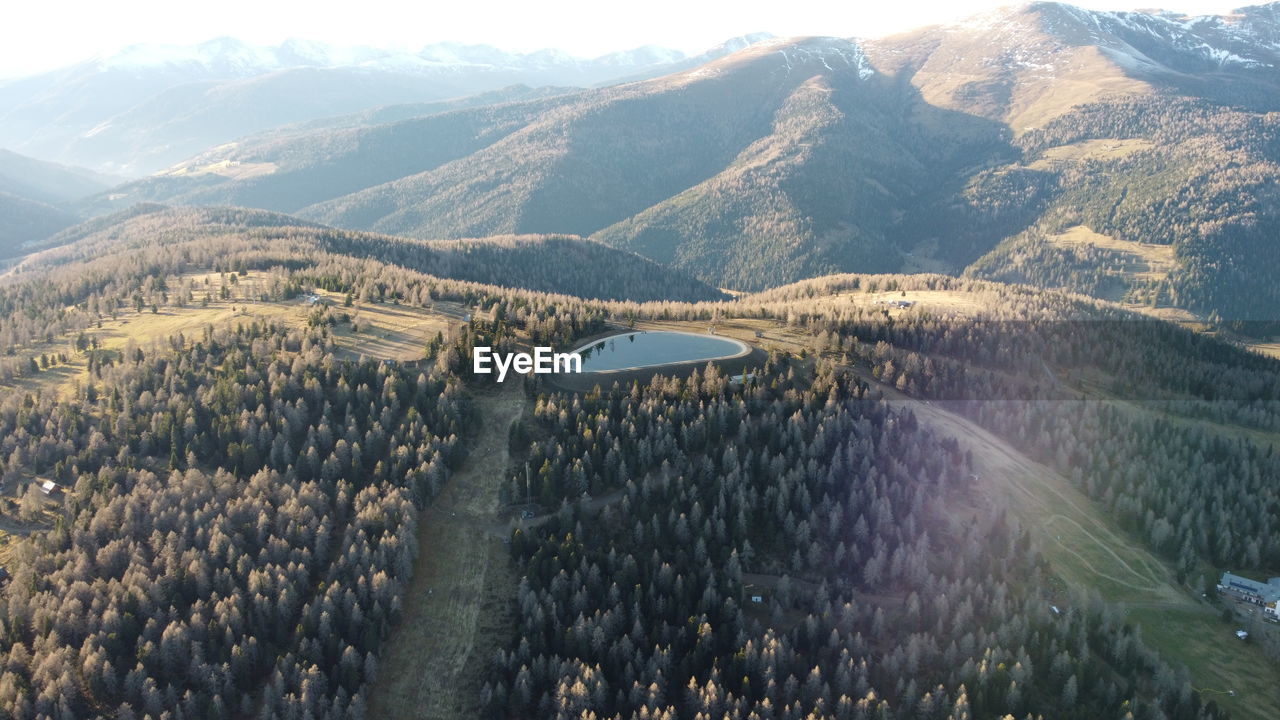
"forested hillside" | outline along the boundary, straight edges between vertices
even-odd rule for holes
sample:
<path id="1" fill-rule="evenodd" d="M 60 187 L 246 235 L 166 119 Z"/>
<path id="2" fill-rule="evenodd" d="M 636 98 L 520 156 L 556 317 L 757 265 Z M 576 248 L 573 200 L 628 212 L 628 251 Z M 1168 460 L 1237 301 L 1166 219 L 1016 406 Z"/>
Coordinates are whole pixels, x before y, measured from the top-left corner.
<path id="1" fill-rule="evenodd" d="M 175 166 L 172 170 L 115 189 L 86 202 L 87 212 L 102 212 L 148 201 L 209 205 L 240 205 L 289 212 L 410 175 L 422 173 L 483 148 L 517 130 L 534 115 L 557 101 L 548 100 L 437 114 L 364 128 L 357 127 L 265 138 L 228 151 L 217 148 Z"/>
<path id="2" fill-rule="evenodd" d="M 77 216 L 65 207 L 66 203 L 101 191 L 120 180 L 81 169 L 45 162 L 0 149 L 0 259 L 22 254 L 26 246 L 43 240 L 53 234 L 78 222 Z"/>
<path id="3" fill-rule="evenodd" d="M 85 265 L 115 269 L 123 257 L 146 258 L 148 262 L 162 262 L 172 271 L 208 265 L 267 268 L 275 266 L 295 267 L 326 253 L 373 260 L 447 278 L 603 299 L 692 301 L 724 299 L 724 294 L 678 271 L 670 270 L 634 254 L 615 250 L 597 242 L 569 236 L 517 236 L 432 242 L 332 229 L 286 215 L 238 208 L 169 208 L 158 205 L 140 205 L 126 211 L 84 223 L 53 236 L 35 248 L 42 251 L 26 258 L 12 270 L 17 277 L 59 268 L 59 275 L 79 284 L 86 281 Z M 65 300 L 75 303 L 83 298 L 72 293 Z M 217 258 L 234 247 L 236 255 Z"/>
<path id="4" fill-rule="evenodd" d="M 1276 363 L 1177 328 L 1053 292 L 937 276 L 833 276 L 723 303 L 606 301 L 475 283 L 475 266 L 512 282 L 592 289 L 594 281 L 538 268 L 539 257 L 576 257 L 599 274 L 601 246 L 568 237 L 432 244 L 297 224 L 290 216 L 238 209 L 146 209 L 71 233 L 0 281 L 0 311 L 11 370 L 0 408 L 5 479 L 49 478 L 67 490 L 52 506 L 29 489 L 22 502 L 39 529 L 10 544 L 0 626 L 7 658 L 0 703 L 13 717 L 162 716 L 362 717 L 389 669 L 378 662 L 399 623 L 429 622 L 405 593 L 417 557 L 434 552 L 413 540 L 418 514 L 463 463 L 478 422 L 468 397 L 502 391 L 466 371 L 471 346 L 566 345 L 628 323 L 761 327 L 801 341 L 736 381 L 714 369 L 576 394 L 530 380 L 529 412 L 513 426 L 503 502 L 546 513 L 509 536 L 519 584 L 494 587 L 513 608 L 505 632 L 485 641 L 483 687 L 463 705 L 490 716 L 611 717 L 859 717 L 1225 717 L 1225 709 L 1192 689 L 1193 655 L 1145 642 L 1126 612 L 1084 585 L 1064 586 L 1057 557 L 1030 518 L 980 502 L 990 469 L 968 441 L 885 393 L 942 400 L 1069 478 L 1123 534 L 1170 563 L 1170 588 L 1201 588 L 1214 567 L 1265 567 L 1280 561 L 1268 477 L 1280 470 L 1262 442 L 1222 436 L 1224 426 L 1271 434 L 1280 426 Z M 419 348 L 420 364 L 358 360 L 339 346 L 355 313 L 396 305 L 429 313 L 439 305 L 476 310 Z M 238 320 L 150 343 L 99 344 L 105 328 L 234 305 L 288 306 L 310 291 L 339 300 L 261 321 Z M 927 306 L 888 311 L 872 297 L 968 297 L 973 315 Z M 669 296 L 683 279 L 647 274 L 648 292 Z M 85 367 L 70 385 L 43 386 L 64 367 Z M 1250 713 L 1270 701 L 1251 697 L 1240 706 Z"/>
<path id="5" fill-rule="evenodd" d="M 1280 169 L 1280 147 L 1275 141 L 1279 120 L 1274 113 L 1258 113 L 1197 101 L 1151 98 L 1082 106 L 1020 139 L 1032 167 L 1066 148 L 1105 144 L 1121 149 L 1108 157 L 1083 157 L 1057 163 L 1043 193 L 1026 195 L 1025 204 L 1043 206 L 1033 230 L 1006 241 L 968 269 L 977 276 L 1060 287 L 1101 295 L 1105 294 L 1097 284 L 1103 277 L 1119 284 L 1120 292 L 1139 302 L 1187 308 L 1231 321 L 1273 321 L 1280 301 L 1273 278 L 1280 269 L 1280 258 L 1274 241 L 1280 226 L 1276 190 Z M 1133 254 L 1140 242 L 1169 247 L 1174 263 L 1167 273 L 1143 276 L 1124 272 L 1125 256 Z M 1120 243 L 1100 251 L 1101 256 L 1081 256 L 1051 241 L 1053 236 L 1081 224 Z"/>
<path id="6" fill-rule="evenodd" d="M 166 711 L 190 717 L 232 717 L 285 711 L 332 717 L 362 717 L 380 641 L 399 618 L 397 593 L 419 550 L 413 542 L 415 511 L 444 482 L 464 416 L 456 382 L 437 375 L 392 370 L 374 363 L 334 365 L 321 335 L 260 326 L 213 333 L 156 355 L 138 352 L 96 373 L 95 384 L 69 402 L 44 401 L 25 407 L 7 401 L 0 416 L 10 468 L 28 467 L 72 488 L 63 523 L 23 548 L 8 589 L 2 627 L 7 644 L 0 705 L 9 717 L 159 717 Z"/>
<path id="7" fill-rule="evenodd" d="M 119 182 L 121 178 L 96 173 L 82 168 L 66 166 L 42 161 L 5 150 L 0 150 L 0 191 L 46 203 L 56 203 L 74 200 L 93 194 Z"/>
<path id="8" fill-rule="evenodd" d="M 1280 303 L 1270 279 L 1277 273 L 1275 188 L 1280 172 L 1280 148 L 1275 142 L 1280 77 L 1275 70 L 1276 4 L 1246 8 L 1227 16 L 1184 17 L 1170 12 L 1096 13 L 1060 3 L 1034 3 L 1021 8 L 993 12 L 957 25 L 928 29 L 870 43 L 869 54 L 879 67 L 909 78 L 928 103 L 1001 121 L 1014 130 L 1020 161 L 981 171 L 943 210 L 926 210 L 918 231 L 936 240 L 944 256 L 964 264 L 985 251 L 982 244 L 1008 238 L 966 270 L 975 276 L 1068 289 L 1154 307 L 1172 306 L 1237 323 L 1253 332 L 1271 332 Z M 1072 243 L 1061 236 L 1077 226 L 1103 236 L 1097 243 Z M 1171 261 L 1153 268 L 1142 244 L 1167 247 Z M 951 254 L 946 251 L 953 234 L 962 240 Z M 983 238 L 972 229 L 986 225 L 993 231 Z"/>
<path id="9" fill-rule="evenodd" d="M 892 411 L 856 380 L 824 363 L 810 379 L 784 364 L 765 367 L 743 386 L 709 370 L 707 374 L 575 397 L 552 395 L 539 398 L 528 461 L 512 480 L 512 497 L 539 496 L 545 504 L 621 491 L 621 499 L 592 518 L 571 503 L 532 538 L 517 534 L 512 546 L 526 575 L 520 587 L 518 646 L 497 656 L 485 701 L 497 717 L 698 717 L 1100 717 L 1128 711 L 1139 717 L 1217 715 L 1176 690 L 1177 681 L 1112 610 L 1095 602 L 1056 617 L 1044 603 L 1046 566 L 1023 532 L 998 513 L 967 522 L 955 513 L 972 484 L 972 465 L 954 442 L 921 430 L 912 414 Z M 1155 704 L 1133 696 L 1139 686 L 1155 690 Z"/>
<path id="10" fill-rule="evenodd" d="M 0 214 L 5 220 L 0 226 L 0 259 L 23 254 L 25 245 L 38 242 L 75 223 L 76 217 L 47 204 L 0 192 Z"/>
<path id="11" fill-rule="evenodd" d="M 1058 470 L 1114 513 L 1117 521 L 1175 564 L 1179 581 L 1203 587 L 1202 562 L 1218 567 L 1270 567 L 1280 563 L 1280 516 L 1271 500 L 1270 480 L 1280 469 L 1270 442 L 1252 439 L 1244 430 L 1280 431 L 1280 363 L 1168 324 L 1111 310 L 1091 309 L 1060 296 L 1000 291 L 1005 300 L 1000 313 L 976 319 L 909 314 L 888 323 L 876 312 L 850 313 L 836 319 L 819 312 L 804 320 L 824 341 L 828 350 L 866 368 L 876 378 L 916 397 L 940 400 L 1011 441 L 1033 457 Z M 763 300 L 803 297 L 804 292 L 860 288 L 864 278 L 827 278 L 759 296 Z M 902 289 L 947 287 L 946 283 L 903 280 L 894 284 Z"/>

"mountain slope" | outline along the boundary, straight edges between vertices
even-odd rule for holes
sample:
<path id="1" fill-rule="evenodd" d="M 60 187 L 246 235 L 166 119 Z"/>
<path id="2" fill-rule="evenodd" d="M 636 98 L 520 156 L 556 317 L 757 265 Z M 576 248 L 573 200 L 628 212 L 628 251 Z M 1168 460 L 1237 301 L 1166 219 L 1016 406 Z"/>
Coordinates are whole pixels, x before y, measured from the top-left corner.
<path id="1" fill-rule="evenodd" d="M 49 205 L 0 191 L 0 259 L 22 254 L 26 245 L 43 239 L 74 224 L 77 220 L 74 216 Z"/>
<path id="2" fill-rule="evenodd" d="M 357 68 L 294 68 L 243 79 L 187 83 L 169 88 L 112 117 L 90 131 L 72 139 L 66 154 L 82 163 L 109 168 L 120 157 L 129 158 L 128 169 L 144 172 L 159 170 L 217 144 L 267 128 L 422 98 L 436 98 L 468 94 L 472 89 L 465 77 L 429 77 Z"/>
<path id="3" fill-rule="evenodd" d="M 59 203 L 78 199 L 101 191 L 119 182 L 119 178 L 103 175 L 86 169 L 47 162 L 28 157 L 0 148 L 0 191 L 44 203 Z"/>
<path id="4" fill-rule="evenodd" d="M 692 268 L 729 286 L 754 289 L 829 272 L 858 268 L 870 272 L 900 269 L 904 260 L 900 219 L 939 181 L 952 176 L 976 154 L 1007 155 L 999 131 L 987 122 L 917 104 L 913 98 L 881 97 L 869 104 L 857 85 L 843 78 L 817 75 L 797 88 L 777 111 L 770 132 L 743 150 L 724 170 L 708 180 L 595 234 L 599 239 L 681 267 Z"/>
<path id="5" fill-rule="evenodd" d="M 87 170 L 50 163 L 23 156 L 7 150 L 0 150 L 0 258 L 22 254 L 26 247 L 76 223 L 76 216 L 56 205 L 101 191 L 115 180 Z"/>
<path id="6" fill-rule="evenodd" d="M 323 131 L 365 128 L 446 113 L 452 111 L 549 98 L 579 92 L 582 88 L 549 86 L 531 87 L 522 83 L 503 88 L 461 97 L 429 102 L 406 103 L 378 106 L 352 114 L 328 116 L 304 122 L 283 125 L 239 139 L 236 146 L 246 146 L 268 141 L 277 142 Z"/>
<path id="7" fill-rule="evenodd" d="M 1040 126 L 1082 104 L 1129 95 L 1168 92 L 1233 96 L 1233 102 L 1254 94 L 1260 100 L 1270 92 L 1270 103 L 1275 106 L 1280 50 L 1274 42 L 1277 31 L 1276 4 L 1243 9 L 1230 16 L 1187 17 L 1165 12 L 1099 12 L 1054 2 L 1037 2 L 993 11 L 953 25 L 931 27 L 866 43 L 868 57 L 884 72 L 909 80 L 930 104 L 1006 122 L 1018 134 Z"/>
<path id="8" fill-rule="evenodd" d="M 1280 233 L 1280 209 L 1273 188 L 1280 182 L 1280 147 L 1274 142 L 1280 109 L 1280 4 L 1244 8 L 1228 16 L 1184 17 L 1171 13 L 1093 12 L 1053 2 L 1002 10 L 953 26 L 928 29 L 868 44 L 868 53 L 882 68 L 916 87 L 931 104 L 1008 123 L 1022 158 L 975 173 L 963 190 L 925 209 L 916 222 L 918 234 L 927 242 L 951 237 L 954 245 L 984 255 L 982 247 L 998 244 L 991 253 L 978 257 L 952 256 L 952 263 L 965 264 L 977 260 L 967 272 L 976 276 L 1062 287 L 1151 307 L 1176 306 L 1202 315 L 1243 322 L 1280 318 L 1280 291 L 1272 280 L 1280 270 L 1274 238 Z M 1144 245 L 1163 249 L 1158 273 L 1143 259 Z M 1101 238 L 1081 245 L 1074 238 Z"/>
<path id="9" fill-rule="evenodd" d="M 1195 100 L 1154 97 L 1146 99 L 1085 105 L 1022 140 L 1027 158 L 1009 171 L 1026 171 L 1035 167 L 1051 178 L 1028 201 L 1039 205 L 1032 227 L 1000 244 L 970 268 L 972 275 L 1060 287 L 1121 299 L 1155 308 L 1171 306 L 1234 321 L 1273 321 L 1280 316 L 1280 290 L 1273 281 L 1280 269 L 1276 240 L 1280 235 L 1280 149 L 1274 140 L 1280 130 L 1280 116 L 1254 113 Z M 1142 254 L 1142 243 L 1166 250 L 1169 266 L 1159 274 L 1126 271 L 1133 256 Z M 1066 247 L 1056 239 L 1080 226 L 1103 239 L 1089 243 L 1091 249 Z"/>
<path id="10" fill-rule="evenodd" d="M 993 124 L 955 116 L 948 124 L 875 76 L 855 43 L 828 37 L 762 43 L 700 68 L 656 80 L 567 97 L 516 132 L 482 150 L 432 170 L 302 209 L 300 215 L 331 224 L 423 237 L 444 237 L 515 232 L 597 234 L 603 240 L 688 269 L 712 281 L 747 288 L 839 269 L 898 269 L 902 257 L 890 247 L 885 233 L 905 201 L 927 184 L 925 161 L 947 165 L 976 146 L 999 153 L 1000 133 Z M 746 227 L 760 231 L 743 243 L 733 238 Z"/>
<path id="11" fill-rule="evenodd" d="M 173 208 L 158 205 L 140 205 L 125 211 L 90 221 L 56 234 L 14 268 L 18 274 L 90 261 L 99 258 L 149 252 L 159 245 L 173 246 L 173 253 L 207 255 L 212 247 L 232 238 L 238 251 L 258 267 L 295 266 L 301 257 L 312 263 L 322 263 L 327 255 L 368 260 L 374 273 L 379 265 L 397 266 L 436 277 L 589 298 L 641 301 L 710 301 L 727 299 L 727 295 L 677 270 L 668 269 L 648 259 L 586 239 L 569 236 L 512 236 L 432 242 L 329 228 L 288 215 L 253 209 L 225 207 Z M 221 263 L 238 262 L 227 256 Z"/>
<path id="12" fill-rule="evenodd" d="M 301 208 L 432 169 L 482 149 L 520 129 L 543 112 L 556 107 L 562 101 L 552 98 L 437 114 L 369 127 L 349 127 L 296 134 L 269 135 L 214 149 L 179 164 L 164 173 L 117 187 L 86 202 L 83 207 L 88 214 L 108 212 L 142 202 L 160 202 L 191 205 L 241 205 L 292 213 Z"/>

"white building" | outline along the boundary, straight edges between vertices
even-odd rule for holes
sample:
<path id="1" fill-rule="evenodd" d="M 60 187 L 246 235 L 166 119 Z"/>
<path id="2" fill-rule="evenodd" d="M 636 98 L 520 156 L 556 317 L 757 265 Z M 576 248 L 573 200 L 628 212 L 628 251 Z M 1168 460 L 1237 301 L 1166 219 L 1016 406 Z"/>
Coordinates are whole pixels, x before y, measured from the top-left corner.
<path id="1" fill-rule="evenodd" d="M 1280 622 L 1280 577 L 1273 577 L 1266 583 L 1251 580 L 1228 572 L 1223 574 L 1217 588 L 1219 592 L 1242 602 L 1248 602 L 1262 607 L 1264 618 Z"/>

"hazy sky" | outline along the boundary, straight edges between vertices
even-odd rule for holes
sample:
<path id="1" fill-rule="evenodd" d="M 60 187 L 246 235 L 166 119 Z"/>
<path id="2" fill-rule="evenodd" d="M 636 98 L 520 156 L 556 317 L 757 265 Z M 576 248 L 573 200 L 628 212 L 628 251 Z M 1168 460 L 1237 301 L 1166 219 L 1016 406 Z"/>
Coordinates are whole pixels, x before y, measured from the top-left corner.
<path id="1" fill-rule="evenodd" d="M 489 44 L 515 52 L 556 47 L 583 57 L 652 43 L 695 53 L 732 36 L 763 30 L 780 35 L 819 34 L 846 36 L 874 36 L 956 18 L 1013 3 L 990 0 L 637 0 L 628 3 L 604 0 L 445 0 L 204 0 L 19 0 L 6 4 L 0 26 L 0 78 L 64 65 L 131 44 L 147 42 L 189 44 L 220 36 L 235 36 L 254 43 L 275 44 L 291 36 L 340 44 L 358 44 L 415 49 L 431 42 L 446 40 Z M 1249 2 L 1222 2 L 1215 0 L 1171 0 L 1167 3 L 1082 0 L 1078 5 L 1106 9 L 1160 6 L 1189 13 L 1219 13 Z"/>

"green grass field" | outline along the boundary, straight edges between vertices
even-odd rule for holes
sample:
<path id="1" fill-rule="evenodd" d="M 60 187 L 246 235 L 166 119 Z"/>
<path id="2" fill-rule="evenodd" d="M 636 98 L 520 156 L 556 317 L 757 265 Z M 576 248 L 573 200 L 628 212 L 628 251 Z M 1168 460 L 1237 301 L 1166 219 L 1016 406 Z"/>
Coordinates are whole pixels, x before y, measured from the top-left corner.
<path id="1" fill-rule="evenodd" d="M 1237 718 L 1280 718 L 1280 674 L 1261 654 L 1257 647 L 1237 639 L 1233 632 L 1240 626 L 1223 620 L 1210 609 L 1203 607 L 1177 608 L 1151 607 L 1135 607 L 1128 610 L 1128 618 L 1140 628 L 1145 641 L 1166 656 L 1176 658 L 1187 664 L 1192 673 L 1194 687 L 1200 691 L 1204 700 L 1213 700 Z"/>
<path id="2" fill-rule="evenodd" d="M 1235 690 L 1238 695 L 1206 694 L 1237 717 L 1259 720 L 1280 718 L 1280 673 L 1256 646 L 1240 642 L 1234 635 L 1235 627 L 1221 620 L 1218 613 L 1189 590 L 1178 585 L 1169 568 L 1133 538 L 1115 528 L 1099 509 L 1058 473 L 1022 458 L 1005 454 L 1005 471 L 988 472 L 984 480 L 992 483 L 991 492 L 1008 499 L 1013 513 L 1039 537 L 1042 549 L 1057 574 L 1071 587 L 1097 589 L 1109 602 L 1124 603 L 1130 620 L 1142 628 L 1143 637 L 1166 661 L 1187 666 L 1197 689 Z M 989 451 L 984 460 L 991 462 Z"/>
<path id="3" fill-rule="evenodd" d="M 1280 673 L 1256 646 L 1240 642 L 1233 633 L 1236 628 L 1220 619 L 1218 613 L 1177 583 L 1169 568 L 1134 539 L 1115 528 L 1096 506 L 1059 474 L 1024 459 L 1005 471 L 991 473 L 992 491 L 1007 498 L 1015 515 L 1040 538 L 1041 547 L 1056 573 L 1071 587 L 1097 589 L 1107 601 L 1125 604 L 1129 619 L 1142 628 L 1143 637 L 1166 661 L 1187 666 L 1197 689 L 1235 690 L 1238 695 L 1206 694 L 1232 713 L 1233 717 L 1259 720 L 1280 718 Z"/>

